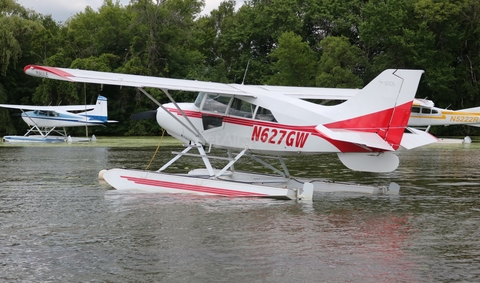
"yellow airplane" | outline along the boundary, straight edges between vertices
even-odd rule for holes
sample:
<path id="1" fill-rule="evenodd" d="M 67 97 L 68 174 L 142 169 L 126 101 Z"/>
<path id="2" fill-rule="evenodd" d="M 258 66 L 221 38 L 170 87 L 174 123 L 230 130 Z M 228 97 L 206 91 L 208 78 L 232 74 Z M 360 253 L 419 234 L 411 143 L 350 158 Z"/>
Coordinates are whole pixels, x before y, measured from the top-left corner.
<path id="1" fill-rule="evenodd" d="M 480 107 L 470 108 L 458 110 L 451 110 L 435 107 L 433 102 L 431 100 L 421 99 L 416 99 L 414 100 L 408 125 L 413 127 L 446 125 L 466 125 L 480 127 Z"/>
<path id="2" fill-rule="evenodd" d="M 452 125 L 464 125 L 480 127 L 480 107 L 469 108 L 458 110 L 451 110 L 435 107 L 433 101 L 425 99 L 420 99 L 416 98 L 414 100 L 409 120 L 408 125 L 412 127 L 426 127 L 424 131 L 428 132 L 431 126 L 437 126 L 441 125 L 445 126 Z M 439 143 L 471 143 L 471 138 L 468 136 L 462 139 L 451 139 L 439 138 Z"/>

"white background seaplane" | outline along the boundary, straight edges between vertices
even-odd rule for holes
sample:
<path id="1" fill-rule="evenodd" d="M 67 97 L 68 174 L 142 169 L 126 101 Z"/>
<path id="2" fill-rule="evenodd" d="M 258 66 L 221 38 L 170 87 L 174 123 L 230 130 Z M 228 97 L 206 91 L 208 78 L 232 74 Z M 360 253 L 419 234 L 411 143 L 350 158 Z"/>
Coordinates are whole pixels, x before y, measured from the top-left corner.
<path id="1" fill-rule="evenodd" d="M 0 107 L 14 109 L 18 109 L 22 111 L 21 116 L 25 123 L 31 127 L 24 136 L 3 136 L 3 142 L 53 142 L 80 141 L 90 140 L 87 138 L 72 138 L 66 135 L 66 127 L 80 127 L 104 125 L 115 121 L 108 121 L 107 98 L 103 96 L 98 96 L 97 100 L 95 105 L 76 105 L 54 106 L 38 106 L 22 105 L 0 104 Z M 93 135 L 92 139 L 96 138 Z"/>
<path id="2" fill-rule="evenodd" d="M 291 177 L 282 156 L 330 153 L 336 153 L 343 164 L 352 170 L 371 172 L 391 172 L 399 166 L 399 157 L 393 153 L 400 148 L 407 150 L 437 141 L 435 137 L 420 130 L 406 128 L 414 98 L 423 70 L 385 70 L 354 96 L 340 104 L 332 106 L 319 105 L 306 101 L 301 98 L 342 99 L 342 90 L 321 88 L 246 85 L 216 83 L 60 68 L 29 65 L 24 70 L 26 74 L 39 77 L 75 82 L 93 83 L 136 87 L 159 106 L 156 113 L 157 123 L 172 136 L 184 142 L 186 147 L 157 171 L 112 169 L 101 172 L 105 181 L 117 189 L 135 189 L 152 192 L 189 193 L 204 195 L 249 196 L 295 199 L 311 199 L 314 190 L 332 191 L 375 192 L 378 188 L 328 182 L 301 181 Z M 185 174 L 171 174 L 164 171 L 174 162 L 185 155 L 201 157 L 206 168 L 193 170 Z M 236 171 L 233 164 L 244 156 L 248 156 L 276 172 L 278 176 L 263 175 Z M 169 90 L 195 91 L 199 93 L 195 103 L 177 103 L 171 97 Z M 210 155 L 211 146 L 227 150 L 226 166 L 215 169 L 209 160 L 222 157 Z M 144 88 L 160 88 L 172 102 L 161 105 Z M 279 158 L 281 170 L 264 160 L 266 156 Z M 198 150 L 198 154 L 187 153 L 194 148 Z"/>
<path id="3" fill-rule="evenodd" d="M 452 110 L 435 107 L 433 101 L 425 99 L 415 99 L 409 121 L 409 126 L 416 127 L 427 127 L 424 129 L 428 132 L 431 126 L 467 125 L 470 126 L 480 127 L 480 107 L 469 108 L 458 110 Z M 471 143 L 471 139 L 468 136 L 463 139 L 438 139 L 442 142 L 455 143 Z"/>
<path id="4" fill-rule="evenodd" d="M 451 125 L 466 125 L 480 127 L 480 107 L 457 110 L 451 110 L 435 107 L 433 101 L 425 99 L 415 99 L 412 109 L 409 121 L 409 126 L 419 127 L 422 126 L 435 126 L 442 125 L 446 126 Z"/>

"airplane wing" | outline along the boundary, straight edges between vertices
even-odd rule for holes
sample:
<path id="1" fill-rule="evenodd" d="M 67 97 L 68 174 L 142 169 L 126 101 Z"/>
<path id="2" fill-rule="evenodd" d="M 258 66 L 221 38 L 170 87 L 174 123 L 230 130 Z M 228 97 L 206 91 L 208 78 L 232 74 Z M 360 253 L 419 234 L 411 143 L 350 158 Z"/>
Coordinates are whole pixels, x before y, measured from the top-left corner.
<path id="1" fill-rule="evenodd" d="M 256 97 L 255 93 L 267 91 L 271 93 L 286 95 L 301 99 L 338 100 L 347 100 L 358 93 L 360 89 L 329 88 L 311 87 L 274 86 L 264 85 L 250 85 L 230 84 L 180 79 L 176 79 L 157 77 L 125 74 L 63 68 L 34 65 L 27 65 L 24 69 L 24 73 L 33 76 L 75 82 L 94 83 L 101 84 L 136 87 L 149 87 L 172 90 L 179 90 L 196 92 L 219 93 L 250 97 Z M 413 104 L 429 106 L 433 106 L 431 101 L 423 99 L 415 99 Z"/>
<path id="2" fill-rule="evenodd" d="M 25 74 L 33 76 L 75 82 L 94 83 L 101 84 L 136 87 L 149 87 L 172 90 L 179 90 L 197 92 L 218 93 L 252 97 L 256 97 L 255 93 L 267 91 L 271 93 L 287 95 L 301 99 L 317 99 L 340 100 L 345 100 L 356 94 L 360 90 L 352 89 L 320 88 L 314 87 L 299 87 L 279 86 L 257 85 L 242 85 L 179 79 L 166 78 L 115 73 L 53 67 L 33 65 L 27 65 L 24 69 Z"/>
<path id="3" fill-rule="evenodd" d="M 413 104 L 415 106 L 421 106 L 430 107 L 434 107 L 434 102 L 430 100 L 425 99 L 421 99 L 415 98 Z"/>
<path id="4" fill-rule="evenodd" d="M 295 97 L 301 99 L 315 99 L 340 100 L 346 100 L 355 95 L 361 90 L 359 89 L 328 88 L 312 87 L 302 87 L 280 86 L 271 86 L 265 85 L 263 86 L 257 86 L 269 91 L 274 92 L 281 93 L 285 95 Z"/>
<path id="5" fill-rule="evenodd" d="M 53 111 L 61 112 L 76 111 L 82 111 L 94 109 L 95 105 L 73 105 L 67 106 L 69 105 L 61 106 L 40 106 L 24 105 L 4 104 L 0 104 L 0 107 L 12 109 L 27 110 L 32 110 Z"/>
<path id="6" fill-rule="evenodd" d="M 295 87 L 271 86 L 261 86 L 270 91 L 283 93 L 283 94 L 301 99 L 317 99 L 321 100 L 325 99 L 330 100 L 347 100 L 352 97 L 356 95 L 361 89 L 351 89 L 337 88 Z M 433 107 L 434 103 L 430 100 L 414 98 L 413 105 L 418 106 L 424 106 Z"/>
<path id="7" fill-rule="evenodd" d="M 229 94 L 243 96 L 255 97 L 256 96 L 243 90 L 239 89 L 240 85 L 179 79 L 174 79 L 157 77 L 126 74 L 102 72 L 76 69 L 61 68 L 32 65 L 27 65 L 24 69 L 25 73 L 32 76 L 68 81 L 75 82 L 93 83 L 102 84 L 124 86 L 137 87 L 141 88 L 146 87 L 150 87 L 162 89 L 187 91 Z"/>

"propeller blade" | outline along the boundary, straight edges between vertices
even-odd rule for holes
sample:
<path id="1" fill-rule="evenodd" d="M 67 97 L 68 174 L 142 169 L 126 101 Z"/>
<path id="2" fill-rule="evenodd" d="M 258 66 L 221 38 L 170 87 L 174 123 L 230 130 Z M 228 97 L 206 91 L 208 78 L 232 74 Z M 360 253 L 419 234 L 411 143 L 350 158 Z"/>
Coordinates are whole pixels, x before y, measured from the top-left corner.
<path id="1" fill-rule="evenodd" d="M 132 120 L 138 120 L 155 119 L 156 117 L 156 110 L 149 110 L 151 111 L 142 112 L 131 115 L 130 118 Z"/>

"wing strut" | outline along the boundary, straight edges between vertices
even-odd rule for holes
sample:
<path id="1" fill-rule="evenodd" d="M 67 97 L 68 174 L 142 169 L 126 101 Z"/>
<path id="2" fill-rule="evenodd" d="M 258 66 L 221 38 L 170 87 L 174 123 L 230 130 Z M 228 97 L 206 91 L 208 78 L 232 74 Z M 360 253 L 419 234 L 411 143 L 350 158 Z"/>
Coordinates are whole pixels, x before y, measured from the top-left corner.
<path id="1" fill-rule="evenodd" d="M 184 127 L 191 132 L 191 133 L 200 138 L 205 142 L 205 139 L 200 133 L 183 111 L 172 98 L 167 89 L 162 89 L 162 90 L 176 107 L 182 115 L 190 125 L 191 127 L 188 126 L 179 119 L 169 111 L 159 102 L 152 96 L 142 88 L 139 87 L 138 89 L 150 99 L 167 113 Z M 193 128 L 194 130 L 191 129 Z"/>

